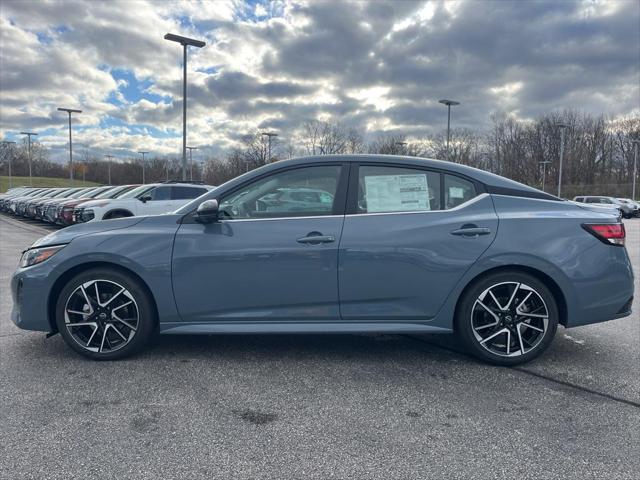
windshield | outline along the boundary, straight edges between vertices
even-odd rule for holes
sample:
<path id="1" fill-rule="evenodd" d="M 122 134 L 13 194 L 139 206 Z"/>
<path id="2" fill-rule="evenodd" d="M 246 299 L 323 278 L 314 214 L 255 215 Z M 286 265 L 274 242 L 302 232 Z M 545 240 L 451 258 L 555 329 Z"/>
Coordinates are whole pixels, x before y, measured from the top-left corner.
<path id="1" fill-rule="evenodd" d="M 61 191 L 52 196 L 52 198 L 59 198 L 64 197 L 70 194 L 71 191 L 74 191 L 71 189 L 65 189 Z"/>
<path id="2" fill-rule="evenodd" d="M 132 198 L 138 196 L 138 195 L 147 191 L 156 186 L 154 185 L 142 185 L 142 186 L 135 188 L 124 194 L 118 197 L 120 199 L 128 198 Z"/>
<path id="3" fill-rule="evenodd" d="M 128 185 L 123 185 L 125 186 L 121 186 L 115 187 L 107 191 L 103 192 L 93 198 L 97 199 L 102 199 L 106 198 L 108 199 L 113 198 L 124 192 L 132 187 Z"/>
<path id="4" fill-rule="evenodd" d="M 88 193 L 94 190 L 96 188 L 85 188 L 78 191 L 69 197 L 70 198 L 78 198 L 85 194 L 86 193 Z"/>

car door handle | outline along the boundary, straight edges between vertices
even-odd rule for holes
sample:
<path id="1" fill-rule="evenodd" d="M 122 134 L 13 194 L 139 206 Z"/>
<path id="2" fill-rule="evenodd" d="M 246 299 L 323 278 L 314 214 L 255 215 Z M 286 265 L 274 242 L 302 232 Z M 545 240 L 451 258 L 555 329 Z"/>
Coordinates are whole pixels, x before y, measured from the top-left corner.
<path id="1" fill-rule="evenodd" d="M 303 244 L 315 244 L 330 243 L 335 242 L 335 237 L 331 235 L 323 235 L 318 232 L 310 232 L 307 236 L 303 237 L 297 239 L 297 242 Z"/>
<path id="2" fill-rule="evenodd" d="M 450 232 L 452 235 L 470 237 L 476 237 L 482 235 L 487 235 L 491 233 L 490 229 L 485 227 L 469 226 L 470 227 L 464 226 L 462 228 L 454 230 L 455 231 Z"/>

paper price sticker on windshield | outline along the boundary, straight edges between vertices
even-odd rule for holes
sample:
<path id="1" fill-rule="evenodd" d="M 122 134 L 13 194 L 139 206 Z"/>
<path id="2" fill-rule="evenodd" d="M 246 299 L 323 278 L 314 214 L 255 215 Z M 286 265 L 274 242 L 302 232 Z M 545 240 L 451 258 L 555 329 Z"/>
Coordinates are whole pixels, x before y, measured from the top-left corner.
<path id="1" fill-rule="evenodd" d="M 367 212 L 415 211 L 420 210 L 430 210 L 428 193 L 427 174 L 410 174 L 408 175 L 391 175 L 369 176 L 365 176 L 365 188 L 367 207 Z"/>

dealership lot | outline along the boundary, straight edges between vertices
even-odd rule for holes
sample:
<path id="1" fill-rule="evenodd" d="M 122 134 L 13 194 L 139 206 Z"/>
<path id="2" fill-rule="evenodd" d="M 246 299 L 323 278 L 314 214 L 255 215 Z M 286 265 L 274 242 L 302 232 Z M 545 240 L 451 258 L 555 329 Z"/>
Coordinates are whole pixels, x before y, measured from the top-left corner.
<path id="1" fill-rule="evenodd" d="M 450 337 L 383 335 L 161 337 L 151 350 L 129 360 L 109 363 L 88 362 L 65 347 L 59 336 L 46 340 L 43 334 L 20 331 L 9 320 L 11 301 L 7 285 L 22 250 L 48 231 L 39 224 L 0 215 L 0 478 L 8 478 L 280 478 L 501 478 L 508 475 L 524 478 L 636 478 L 640 465 L 637 453 L 640 448 L 640 330 L 637 283 L 633 316 L 624 319 L 571 330 L 560 329 L 550 350 L 537 361 L 517 369 L 488 367 L 458 352 L 458 346 Z M 628 220 L 627 245 L 636 272 L 640 271 L 640 220 Z"/>

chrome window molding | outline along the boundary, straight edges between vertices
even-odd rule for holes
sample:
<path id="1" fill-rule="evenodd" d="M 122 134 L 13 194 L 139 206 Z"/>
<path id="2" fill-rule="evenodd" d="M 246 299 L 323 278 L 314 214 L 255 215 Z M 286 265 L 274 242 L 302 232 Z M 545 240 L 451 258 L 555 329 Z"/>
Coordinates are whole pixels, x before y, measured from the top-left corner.
<path id="1" fill-rule="evenodd" d="M 220 219 L 219 223 L 228 223 L 254 221 L 294 220 L 309 219 L 334 218 L 370 216 L 389 215 L 425 214 L 450 212 L 460 210 L 469 206 L 489 196 L 489 193 L 482 193 L 469 200 L 453 208 L 444 210 L 428 210 L 412 211 L 390 212 L 379 212 L 339 215 L 324 215 L 306 216 L 284 217 L 262 218 L 230 219 Z"/>

